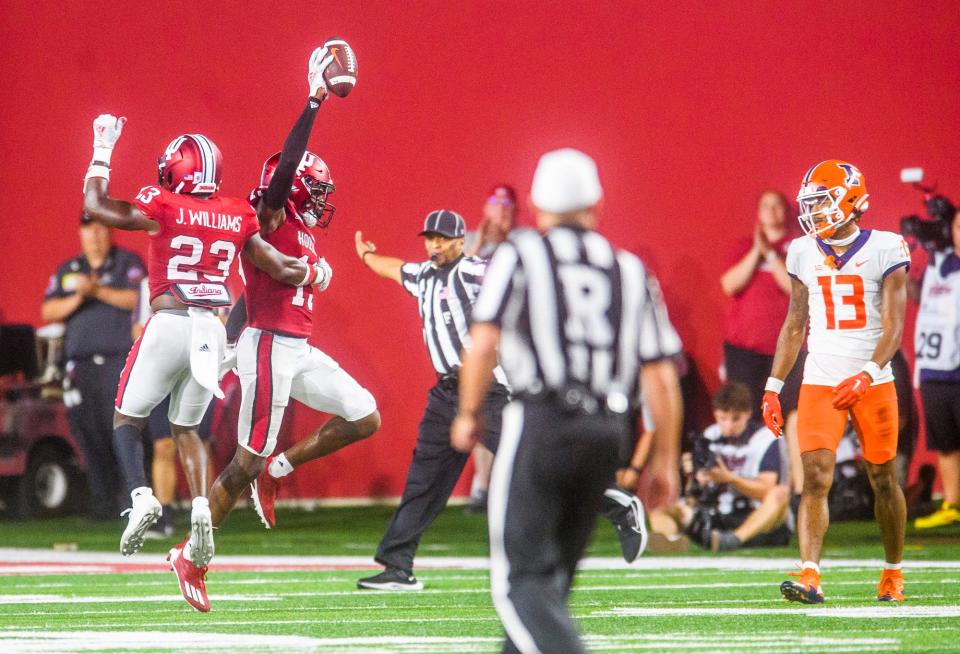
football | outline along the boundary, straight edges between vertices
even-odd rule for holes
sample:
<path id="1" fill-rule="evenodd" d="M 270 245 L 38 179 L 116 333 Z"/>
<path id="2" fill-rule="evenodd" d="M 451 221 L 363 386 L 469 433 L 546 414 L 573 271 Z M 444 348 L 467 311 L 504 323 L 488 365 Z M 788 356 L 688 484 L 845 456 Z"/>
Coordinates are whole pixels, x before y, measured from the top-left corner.
<path id="1" fill-rule="evenodd" d="M 332 38 L 323 43 L 333 57 L 333 61 L 325 68 L 323 74 L 328 90 L 338 97 L 346 97 L 355 87 L 358 67 L 355 53 L 352 47 L 344 40 L 337 38 Z"/>

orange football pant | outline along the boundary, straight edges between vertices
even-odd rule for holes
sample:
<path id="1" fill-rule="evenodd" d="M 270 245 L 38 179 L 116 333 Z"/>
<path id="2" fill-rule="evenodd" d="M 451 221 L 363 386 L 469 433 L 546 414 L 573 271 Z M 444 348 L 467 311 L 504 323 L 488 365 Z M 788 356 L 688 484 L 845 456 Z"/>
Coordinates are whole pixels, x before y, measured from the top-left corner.
<path id="1" fill-rule="evenodd" d="M 874 464 L 885 463 L 896 456 L 899 426 L 898 406 L 894 383 L 890 382 L 870 387 L 861 399 L 850 410 L 836 410 L 832 405 L 834 394 L 831 386 L 801 384 L 798 406 L 798 441 L 801 454 L 818 449 L 827 449 L 835 453 L 845 429 L 848 415 L 851 419 L 866 460 Z"/>

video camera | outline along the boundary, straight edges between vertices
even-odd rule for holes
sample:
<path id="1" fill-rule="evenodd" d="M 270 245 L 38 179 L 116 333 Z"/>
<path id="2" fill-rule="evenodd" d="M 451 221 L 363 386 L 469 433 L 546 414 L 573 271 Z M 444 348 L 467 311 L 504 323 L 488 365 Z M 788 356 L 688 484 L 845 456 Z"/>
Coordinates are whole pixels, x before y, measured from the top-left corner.
<path id="1" fill-rule="evenodd" d="M 903 217 L 900 222 L 900 230 L 902 235 L 921 245 L 927 251 L 941 250 L 953 245 L 951 234 L 951 222 L 956 212 L 956 208 L 945 196 L 935 194 L 936 185 L 923 185 L 923 168 L 903 168 L 901 172 L 901 182 L 910 183 L 916 189 L 924 193 L 925 207 L 929 218 L 922 218 L 918 215 L 914 214 Z"/>

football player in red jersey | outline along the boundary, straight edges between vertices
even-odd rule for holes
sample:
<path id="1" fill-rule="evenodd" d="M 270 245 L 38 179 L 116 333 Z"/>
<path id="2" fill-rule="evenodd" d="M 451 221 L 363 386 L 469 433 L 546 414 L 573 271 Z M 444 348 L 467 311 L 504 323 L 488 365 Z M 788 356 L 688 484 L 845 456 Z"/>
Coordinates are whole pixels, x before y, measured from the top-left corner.
<path id="1" fill-rule="evenodd" d="M 313 323 L 313 293 L 307 289 L 283 286 L 257 268 L 244 256 L 247 322 L 235 348 L 242 393 L 238 432 L 239 446 L 234 457 L 214 483 L 209 495 L 213 527 L 219 527 L 229 514 L 243 490 L 252 483 L 252 493 L 258 513 L 268 529 L 274 525 L 274 502 L 280 479 L 300 464 L 326 455 L 373 434 L 381 424 L 374 397 L 339 366 L 337 362 L 307 342 Z M 261 236 L 283 253 L 313 264 L 327 265 L 317 257 L 315 240 L 311 228 L 328 226 L 335 209 L 326 199 L 335 189 L 325 162 L 308 150 L 300 163 L 285 213 L 261 224 Z M 334 416 L 311 434 L 276 458 L 268 459 L 275 448 L 282 416 L 291 396 L 314 409 Z M 278 152 L 264 163 L 260 187 L 251 194 L 251 202 L 255 204 L 276 177 L 282 156 Z"/>
<path id="2" fill-rule="evenodd" d="M 225 338 L 223 328 L 212 309 L 231 303 L 225 282 L 237 250 L 276 281 L 295 287 L 329 284 L 330 267 L 283 255 L 258 236 L 258 219 L 270 224 L 283 210 L 320 104 L 327 94 L 322 72 L 333 58 L 321 47 L 311 57 L 308 76 L 311 92 L 309 102 L 287 138 L 273 183 L 264 192 L 255 210 L 245 199 L 216 196 L 221 178 L 222 156 L 214 144 L 202 135 L 186 134 L 173 140 L 159 160 L 159 185 L 143 187 L 133 204 L 108 197 L 109 164 L 113 148 L 126 120 L 103 114 L 94 121 L 94 155 L 85 180 L 85 210 L 97 221 L 121 229 L 147 231 L 151 238 L 148 258 L 152 308 L 155 314 L 132 349 L 121 378 L 116 403 L 114 446 L 134 502 L 121 542 L 121 554 L 128 555 L 141 549 L 144 533 L 158 518 L 161 510 L 144 475 L 141 433 L 148 414 L 167 394 L 171 395 L 170 425 L 187 471 L 194 500 L 189 543 L 178 552 L 202 566 L 213 554 L 212 528 L 206 498 L 206 455 L 195 430 L 213 394 L 221 395 L 217 374 Z"/>

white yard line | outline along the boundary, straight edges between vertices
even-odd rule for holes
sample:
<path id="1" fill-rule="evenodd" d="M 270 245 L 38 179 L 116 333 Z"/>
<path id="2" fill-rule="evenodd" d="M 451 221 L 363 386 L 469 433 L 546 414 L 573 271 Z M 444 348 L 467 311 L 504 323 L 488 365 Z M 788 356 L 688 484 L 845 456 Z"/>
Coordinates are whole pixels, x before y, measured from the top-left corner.
<path id="1" fill-rule="evenodd" d="M 664 607 L 634 608 L 619 608 L 592 612 L 591 617 L 654 617 L 675 616 L 680 617 L 703 616 L 715 617 L 781 615 L 796 614 L 810 617 L 833 618 L 874 618 L 878 619 L 933 618 L 947 618 L 960 617 L 960 606 L 915 606 L 908 604 L 878 603 L 874 606 L 858 607 L 846 607 L 794 605 L 781 608 L 754 608 L 748 607 L 736 608 L 712 607 L 670 608 Z"/>
<path id="2" fill-rule="evenodd" d="M 641 557 L 635 564 L 627 564 L 619 557 L 596 557 L 584 559 L 580 567 L 584 570 L 610 570 L 659 571 L 665 568 L 695 570 L 789 570 L 794 568 L 797 562 L 796 558 L 758 558 L 745 556 L 723 557 L 650 557 Z M 49 573 L 44 569 L 38 569 L 36 564 L 49 564 L 52 570 L 58 566 L 81 566 L 93 564 L 108 566 L 132 565 L 140 567 L 154 564 L 167 568 L 166 554 L 139 554 L 133 557 L 123 557 L 119 553 L 105 552 L 60 551 L 17 548 L 0 548 L 0 575 L 8 569 L 24 572 Z M 268 556 L 222 555 L 215 558 L 212 569 L 218 566 L 246 566 L 268 568 L 305 566 L 312 567 L 361 569 L 381 567 L 368 556 Z M 423 556 L 416 559 L 417 569 L 469 569 L 486 570 L 489 566 L 487 557 L 459 557 Z M 882 560 L 846 559 L 824 559 L 821 564 L 824 569 L 865 569 L 882 567 Z M 904 562 L 905 569 L 960 569 L 960 560 L 908 560 Z"/>
<path id="3" fill-rule="evenodd" d="M 396 636 L 317 638 L 297 636 L 184 632 L 129 631 L 111 632 L 89 631 L 68 633 L 60 632 L 32 632 L 11 630 L 0 632 L 0 643 L 21 652 L 123 650 L 142 651 L 146 642 L 150 651 L 210 651 L 215 650 L 300 651 L 309 650 L 326 652 L 347 651 L 354 654 L 461 653 L 488 651 L 502 642 L 498 637 L 410 637 Z M 623 636 L 586 636 L 585 640 L 590 649 L 596 651 L 689 651 L 702 653 L 783 651 L 782 634 L 773 633 L 731 637 L 723 642 L 706 642 L 702 635 L 683 633 L 660 633 Z M 862 652 L 900 646 L 900 641 L 891 638 L 800 636 L 791 640 L 791 647 L 804 651 Z"/>

